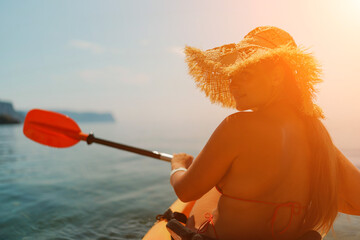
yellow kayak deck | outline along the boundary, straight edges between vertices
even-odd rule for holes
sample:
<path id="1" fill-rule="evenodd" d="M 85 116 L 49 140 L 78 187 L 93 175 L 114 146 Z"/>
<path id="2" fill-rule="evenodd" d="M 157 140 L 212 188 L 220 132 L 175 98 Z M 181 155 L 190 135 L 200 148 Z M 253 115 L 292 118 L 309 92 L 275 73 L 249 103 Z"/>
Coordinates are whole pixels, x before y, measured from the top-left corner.
<path id="1" fill-rule="evenodd" d="M 170 240 L 171 238 L 170 233 L 167 231 L 166 226 L 167 222 L 164 220 L 160 220 L 162 221 L 157 221 L 154 225 L 147 233 L 143 238 L 143 240 Z M 170 207 L 170 209 L 174 212 L 179 212 L 185 214 L 188 218 L 194 204 L 195 202 L 196 201 L 192 202 L 185 203 L 177 199 Z"/>

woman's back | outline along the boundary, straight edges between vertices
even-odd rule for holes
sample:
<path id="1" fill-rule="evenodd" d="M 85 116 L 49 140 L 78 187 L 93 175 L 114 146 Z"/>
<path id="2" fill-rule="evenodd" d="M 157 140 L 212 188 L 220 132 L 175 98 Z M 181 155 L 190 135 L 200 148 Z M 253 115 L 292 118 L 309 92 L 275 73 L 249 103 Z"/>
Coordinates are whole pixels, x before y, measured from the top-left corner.
<path id="1" fill-rule="evenodd" d="M 234 130 L 233 134 L 243 140 L 233 142 L 231 148 L 239 149 L 237 157 L 233 161 L 229 170 L 217 185 L 224 192 L 220 196 L 214 192 L 204 196 L 194 207 L 193 212 L 196 223 L 195 227 L 199 227 L 203 219 L 204 205 L 208 205 L 213 212 L 216 232 L 221 239 L 234 239 L 242 237 L 246 239 L 270 239 L 273 231 L 277 239 L 299 236 L 303 232 L 298 230 L 303 219 L 304 208 L 300 213 L 298 207 L 307 205 L 309 201 L 309 195 L 311 160 L 311 155 L 307 139 L 305 126 L 301 119 L 292 111 L 287 109 L 279 115 L 268 115 L 260 113 L 237 113 L 231 116 L 228 122 Z M 214 211 L 213 207 L 216 194 L 220 198 Z M 214 236 L 213 230 L 209 229 L 208 234 Z M 283 234 L 279 234 L 284 228 L 288 228 Z M 221 158 L 218 163 L 221 164 Z"/>

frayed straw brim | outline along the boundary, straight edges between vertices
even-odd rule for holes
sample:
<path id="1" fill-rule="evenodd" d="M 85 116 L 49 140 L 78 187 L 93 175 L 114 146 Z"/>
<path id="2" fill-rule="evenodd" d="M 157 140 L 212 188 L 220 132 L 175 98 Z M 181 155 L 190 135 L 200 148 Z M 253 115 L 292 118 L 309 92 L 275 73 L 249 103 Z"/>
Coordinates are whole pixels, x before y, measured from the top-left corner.
<path id="1" fill-rule="evenodd" d="M 195 80 L 197 87 L 207 95 L 212 103 L 217 103 L 224 107 L 231 108 L 235 108 L 235 101 L 230 92 L 229 86 L 231 76 L 241 71 L 251 64 L 255 64 L 266 59 L 281 59 L 286 62 L 290 69 L 295 75 L 296 83 L 300 93 L 302 105 L 298 109 L 306 115 L 319 118 L 324 118 L 322 110 L 313 102 L 316 92 L 315 85 L 323 80 L 320 79 L 321 70 L 318 63 L 311 53 L 307 53 L 305 49 L 297 47 L 295 43 L 283 45 L 274 48 L 270 48 L 249 43 L 249 41 L 242 41 L 238 44 L 230 44 L 204 51 L 193 47 L 185 46 L 186 61 L 189 68 L 189 73 Z"/>

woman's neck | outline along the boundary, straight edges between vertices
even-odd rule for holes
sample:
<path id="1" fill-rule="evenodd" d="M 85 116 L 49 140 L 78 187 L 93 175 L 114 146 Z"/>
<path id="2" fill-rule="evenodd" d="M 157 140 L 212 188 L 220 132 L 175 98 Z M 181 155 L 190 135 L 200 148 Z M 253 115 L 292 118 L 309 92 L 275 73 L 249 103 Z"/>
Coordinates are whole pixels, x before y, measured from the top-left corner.
<path id="1" fill-rule="evenodd" d="M 293 105 L 292 105 L 284 98 L 280 98 L 275 101 L 273 101 L 267 105 L 266 105 L 254 110 L 255 111 L 265 115 L 267 115 L 271 117 L 282 118 L 292 116 L 294 116 L 296 111 Z"/>

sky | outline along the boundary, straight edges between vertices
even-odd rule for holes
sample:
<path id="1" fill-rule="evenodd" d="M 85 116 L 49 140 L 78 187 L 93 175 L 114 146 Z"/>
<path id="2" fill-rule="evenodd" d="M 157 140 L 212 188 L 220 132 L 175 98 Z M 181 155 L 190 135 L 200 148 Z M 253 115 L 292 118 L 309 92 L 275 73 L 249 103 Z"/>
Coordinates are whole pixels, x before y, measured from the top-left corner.
<path id="1" fill-rule="evenodd" d="M 106 0 L 10 1 L 0 0 L 0 100 L 11 101 L 17 110 L 28 110 L 33 108 L 104 112 L 112 112 L 117 121 L 134 126 L 141 125 L 161 124 L 165 127 L 178 129 L 190 125 L 197 129 L 213 129 L 223 118 L 235 111 L 211 104 L 197 88 L 189 75 L 182 50 L 187 45 L 208 49 L 225 44 L 238 42 L 256 26 L 271 25 L 279 27 L 290 33 L 298 44 L 308 48 L 322 64 L 324 82 L 319 85 L 318 103 L 323 109 L 327 118 L 324 122 L 337 145 L 346 148 L 359 148 L 360 136 L 360 74 L 359 67 L 360 45 L 360 0 L 253 0 L 243 1 L 187 0 L 177 1 L 155 0 L 114 1 Z"/>

